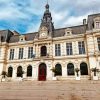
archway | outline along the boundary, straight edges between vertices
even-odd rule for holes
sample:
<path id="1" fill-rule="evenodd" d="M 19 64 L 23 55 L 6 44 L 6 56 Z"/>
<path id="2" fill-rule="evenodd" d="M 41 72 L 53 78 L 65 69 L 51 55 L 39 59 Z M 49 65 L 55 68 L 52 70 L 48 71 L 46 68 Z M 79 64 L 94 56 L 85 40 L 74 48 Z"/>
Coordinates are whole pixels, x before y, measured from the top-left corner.
<path id="1" fill-rule="evenodd" d="M 70 62 L 67 66 L 67 73 L 70 77 L 70 75 L 75 75 L 74 69 L 74 65 L 71 63 Z"/>
<path id="2" fill-rule="evenodd" d="M 17 69 L 17 77 L 23 77 L 23 71 L 21 66 L 20 65 Z"/>
<path id="3" fill-rule="evenodd" d="M 62 76 L 62 69 L 61 64 L 56 64 L 55 69 L 56 71 L 55 76 Z"/>
<path id="4" fill-rule="evenodd" d="M 42 46 L 41 49 L 41 56 L 46 56 L 47 54 L 47 50 L 46 46 Z"/>
<path id="5" fill-rule="evenodd" d="M 10 67 L 8 69 L 8 77 L 12 77 L 13 69 L 14 68 Z"/>
<path id="6" fill-rule="evenodd" d="M 27 77 L 32 77 L 32 66 L 30 64 L 27 68 Z"/>
<path id="7" fill-rule="evenodd" d="M 39 66 L 38 71 L 38 80 L 41 81 L 45 81 L 46 80 L 47 68 L 45 63 L 41 63 Z"/>
<path id="8" fill-rule="evenodd" d="M 82 62 L 80 65 L 80 71 L 81 75 L 88 75 L 88 68 L 86 63 Z"/>

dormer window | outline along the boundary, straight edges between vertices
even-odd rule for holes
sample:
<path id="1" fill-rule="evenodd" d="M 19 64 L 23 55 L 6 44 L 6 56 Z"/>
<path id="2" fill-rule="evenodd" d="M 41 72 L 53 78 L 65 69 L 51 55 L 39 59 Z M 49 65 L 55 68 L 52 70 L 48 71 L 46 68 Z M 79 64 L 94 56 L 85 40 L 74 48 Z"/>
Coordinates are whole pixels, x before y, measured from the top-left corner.
<path id="1" fill-rule="evenodd" d="M 66 29 L 65 30 L 65 35 L 71 35 L 72 33 L 72 29 L 68 28 Z"/>
<path id="2" fill-rule="evenodd" d="M 25 36 L 23 35 L 22 34 L 19 38 L 20 43 L 21 42 L 25 41 Z"/>
<path id="3" fill-rule="evenodd" d="M 94 28 L 96 29 L 100 29 L 100 17 L 96 17 L 94 20 Z"/>
<path id="4" fill-rule="evenodd" d="M 95 23 L 96 29 L 100 29 L 100 22 L 97 22 Z"/>

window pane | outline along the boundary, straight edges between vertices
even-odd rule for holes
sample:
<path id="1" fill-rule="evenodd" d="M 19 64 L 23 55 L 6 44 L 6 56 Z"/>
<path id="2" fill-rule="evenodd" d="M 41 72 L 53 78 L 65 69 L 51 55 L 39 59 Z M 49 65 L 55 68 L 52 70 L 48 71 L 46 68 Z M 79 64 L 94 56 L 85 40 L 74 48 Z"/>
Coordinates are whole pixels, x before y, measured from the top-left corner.
<path id="1" fill-rule="evenodd" d="M 32 58 L 33 54 L 33 47 L 29 47 L 28 50 L 28 58 Z"/>
<path id="2" fill-rule="evenodd" d="M 55 56 L 61 56 L 61 49 L 60 44 L 55 44 Z"/>
<path id="3" fill-rule="evenodd" d="M 10 55 L 9 59 L 12 60 L 14 59 L 14 49 L 10 49 Z"/>
<path id="4" fill-rule="evenodd" d="M 72 43 L 66 43 L 66 51 L 67 55 L 72 55 L 73 54 L 72 49 Z"/>
<path id="5" fill-rule="evenodd" d="M 99 52 L 100 50 L 100 36 L 98 39 L 97 37 L 98 46 Z"/>
<path id="6" fill-rule="evenodd" d="M 80 41 L 82 42 L 78 42 L 79 54 L 85 54 L 85 48 L 84 41 Z"/>
<path id="7" fill-rule="evenodd" d="M 19 59 L 23 59 L 23 48 L 19 48 Z"/>

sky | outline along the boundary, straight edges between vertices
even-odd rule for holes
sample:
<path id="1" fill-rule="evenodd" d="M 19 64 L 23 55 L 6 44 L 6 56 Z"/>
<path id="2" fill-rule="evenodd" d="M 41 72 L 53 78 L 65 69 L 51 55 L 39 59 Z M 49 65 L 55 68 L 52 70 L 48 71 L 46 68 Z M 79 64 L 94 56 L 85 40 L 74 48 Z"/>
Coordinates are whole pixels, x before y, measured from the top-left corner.
<path id="1" fill-rule="evenodd" d="M 32 32 L 36 32 L 40 29 L 39 28 L 43 14 L 45 10 L 45 6 L 47 2 L 47 0 L 0 0 L 0 30 L 8 29 L 12 31 L 14 30 L 22 34 L 30 33 Z M 53 20 L 55 28 L 61 28 L 65 27 L 81 25 L 83 23 L 83 19 L 86 18 L 87 20 L 87 16 L 91 14 L 100 13 L 100 0 L 66 0 L 48 0 L 50 7 L 50 11 L 52 15 Z"/>

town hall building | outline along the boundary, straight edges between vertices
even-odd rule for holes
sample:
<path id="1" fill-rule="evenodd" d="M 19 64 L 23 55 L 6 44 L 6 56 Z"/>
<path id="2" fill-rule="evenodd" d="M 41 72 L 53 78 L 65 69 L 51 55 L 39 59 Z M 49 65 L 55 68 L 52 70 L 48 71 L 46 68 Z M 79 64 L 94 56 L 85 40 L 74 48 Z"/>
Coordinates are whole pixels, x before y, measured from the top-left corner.
<path id="1" fill-rule="evenodd" d="M 79 72 L 78 72 L 80 79 L 92 79 L 90 78 L 94 75 L 91 70 L 92 68 L 99 69 L 100 69 L 100 14 L 98 14 L 88 15 L 87 19 L 81 19 L 83 20 L 83 24 L 81 25 L 75 26 L 56 29 L 52 21 L 52 16 L 50 11 L 49 10 L 49 4 L 46 4 L 45 9 L 45 11 L 42 19 L 40 25 L 38 32 L 30 33 L 25 34 L 23 35 L 15 31 L 5 30 L 1 30 L 0 33 L 0 73 L 2 73 L 2 71 L 6 71 L 8 74 L 8 78 L 12 80 L 16 80 L 20 78 L 18 77 L 21 77 L 26 80 L 33 80 L 43 81 L 52 80 L 54 76 L 59 80 L 70 80 L 68 79 L 74 80 L 77 75 L 75 69 L 79 69 Z M 100 75 L 98 71 L 96 74 L 100 79 Z M 55 74 L 53 71 L 54 69 L 56 72 Z"/>

